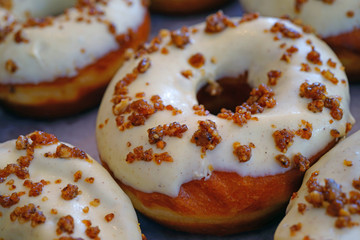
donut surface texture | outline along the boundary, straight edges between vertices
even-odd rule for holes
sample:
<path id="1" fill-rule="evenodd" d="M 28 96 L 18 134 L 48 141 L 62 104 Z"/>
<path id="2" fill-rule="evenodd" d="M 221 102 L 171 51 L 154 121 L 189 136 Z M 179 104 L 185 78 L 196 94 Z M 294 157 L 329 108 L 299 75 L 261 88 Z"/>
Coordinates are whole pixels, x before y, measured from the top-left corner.
<path id="1" fill-rule="evenodd" d="M 345 240 L 356 239 L 360 236 L 360 217 L 359 213 L 360 205 L 360 159 L 359 152 L 360 132 L 357 132 L 342 141 L 334 148 L 325 155 L 314 165 L 306 172 L 302 186 L 297 193 L 295 193 L 288 206 L 287 214 L 278 227 L 275 234 L 275 240 L 286 239 L 341 239 Z"/>
<path id="2" fill-rule="evenodd" d="M 99 103 L 106 86 L 125 59 L 125 50 L 130 47 L 135 48 L 146 41 L 149 31 L 149 17 L 146 9 L 141 0 L 129 1 L 122 0 L 60 1 L 36 1 L 28 0 L 24 1 L 14 0 L 8 6 L 5 1 L 0 2 L 0 101 L 8 108 L 20 114 L 38 117 L 54 117 L 73 114 L 94 106 Z"/>
<path id="3" fill-rule="evenodd" d="M 358 76 L 360 73 L 360 66 L 359 62 L 360 58 L 360 6 L 358 0 L 337 0 L 331 1 L 319 0 L 308 0 L 304 1 L 296 0 L 272 0 L 268 1 L 256 0 L 240 0 L 244 9 L 249 12 L 258 12 L 264 16 L 279 17 L 286 15 L 295 19 L 300 19 L 303 23 L 311 26 L 332 48 L 338 56 L 344 65 L 348 74 L 353 74 Z"/>
<path id="4" fill-rule="evenodd" d="M 21 135 L 18 139 L 5 142 L 0 144 L 0 153 L 1 157 L 0 164 L 0 239 L 26 240 L 73 239 L 110 239 L 141 240 L 142 237 L 134 209 L 129 199 L 102 166 L 81 150 L 66 143 L 59 142 L 54 135 L 38 131 L 25 136 Z"/>
<path id="5" fill-rule="evenodd" d="M 136 54 L 116 75 L 106 91 L 98 112 L 96 135 L 101 159 L 131 196 L 136 208 L 160 221 L 179 229 L 198 232 L 227 233 L 257 227 L 259 220 L 276 212 L 287 200 L 300 183 L 302 173 L 319 154 L 338 138 L 345 135 L 354 121 L 349 111 L 349 90 L 346 76 L 339 61 L 329 47 L 313 35 L 305 33 L 300 28 L 284 20 L 247 15 L 240 19 L 230 19 L 219 12 L 208 17 L 205 23 L 171 32 L 163 31 L 144 49 Z M 247 75 L 247 82 L 253 89 L 246 103 L 237 102 L 236 110 L 223 110 L 218 114 L 210 114 L 196 98 L 197 91 L 207 83 L 215 93 L 218 89 L 217 80 L 226 77 L 236 77 L 240 74 Z"/>

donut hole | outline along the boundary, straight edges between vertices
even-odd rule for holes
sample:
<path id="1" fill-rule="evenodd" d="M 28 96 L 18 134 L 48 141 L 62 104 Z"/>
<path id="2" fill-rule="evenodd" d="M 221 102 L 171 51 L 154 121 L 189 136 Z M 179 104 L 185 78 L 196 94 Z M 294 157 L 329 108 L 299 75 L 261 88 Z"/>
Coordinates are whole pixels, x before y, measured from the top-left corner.
<path id="1" fill-rule="evenodd" d="M 201 87 L 197 93 L 197 99 L 200 104 L 204 105 L 205 109 L 216 116 L 221 110 L 223 108 L 230 110 L 235 111 L 236 106 L 238 106 L 245 102 L 249 98 L 252 87 L 248 84 L 247 79 L 247 73 L 240 75 L 236 77 L 224 77 L 215 81 L 217 82 L 208 83 Z"/>
<path id="2" fill-rule="evenodd" d="M 30 4 L 14 3 L 11 9 L 12 14 L 20 21 L 25 21 L 30 18 L 36 18 L 55 17 L 64 14 L 66 9 L 71 8 L 75 6 L 78 0 L 41 0 L 36 4 Z M 1 8 L 1 3 L 0 6 Z"/>

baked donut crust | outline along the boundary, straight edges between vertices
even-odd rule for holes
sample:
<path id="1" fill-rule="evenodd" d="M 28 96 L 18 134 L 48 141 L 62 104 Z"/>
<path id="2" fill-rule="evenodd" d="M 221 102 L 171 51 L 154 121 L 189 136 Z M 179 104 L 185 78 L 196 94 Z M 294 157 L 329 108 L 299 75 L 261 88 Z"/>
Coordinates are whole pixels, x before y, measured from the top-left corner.
<path id="1" fill-rule="evenodd" d="M 102 161 L 103 166 L 107 169 L 131 200 L 135 208 L 145 215 L 164 225 L 177 230 L 201 234 L 224 235 L 233 234 L 242 231 L 248 231 L 257 229 L 279 216 L 286 206 L 292 193 L 298 190 L 302 180 L 304 173 L 297 169 L 293 169 L 281 174 L 259 177 L 241 176 L 234 172 L 226 172 L 214 171 L 208 180 L 193 180 L 182 185 L 179 192 L 178 196 L 172 197 L 159 193 L 145 193 L 123 183 L 115 177 L 113 173 L 106 163 Z M 337 143 L 334 139 L 326 148 L 322 150 L 315 156 L 310 159 L 311 164 L 315 163 L 319 158 Z"/>
<path id="2" fill-rule="evenodd" d="M 223 5 L 229 1 L 230 0 L 199 0 L 195 1 L 191 0 L 151 0 L 150 9 L 151 11 L 168 14 L 190 14 L 217 8 Z"/>
<path id="3" fill-rule="evenodd" d="M 68 116 L 87 110 L 98 105 L 108 84 L 116 72 L 127 58 L 126 50 L 129 48 L 135 49 L 147 40 L 150 30 L 150 15 L 148 12 L 144 18 L 144 22 L 136 29 L 123 36 L 124 42 L 118 50 L 110 52 L 98 60 L 82 69 L 79 69 L 77 75 L 73 77 L 60 77 L 51 82 L 42 82 L 38 84 L 0 84 L 0 102 L 6 110 L 10 111 L 20 116 L 25 116 L 35 118 L 54 118 Z"/>

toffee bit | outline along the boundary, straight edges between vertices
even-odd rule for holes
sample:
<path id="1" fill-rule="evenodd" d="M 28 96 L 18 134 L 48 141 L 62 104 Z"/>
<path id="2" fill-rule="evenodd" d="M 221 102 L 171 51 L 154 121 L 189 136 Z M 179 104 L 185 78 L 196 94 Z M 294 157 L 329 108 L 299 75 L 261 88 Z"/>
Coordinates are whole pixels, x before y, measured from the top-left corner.
<path id="1" fill-rule="evenodd" d="M 275 156 L 275 159 L 279 162 L 282 167 L 286 168 L 290 167 L 290 159 L 286 156 L 282 154 L 278 154 L 280 155 Z"/>
<path id="2" fill-rule="evenodd" d="M 298 212 L 303 215 L 305 212 L 307 208 L 307 205 L 303 203 L 298 203 Z"/>
<path id="3" fill-rule="evenodd" d="M 353 166 L 353 165 L 352 161 L 351 161 L 344 159 L 344 161 L 343 162 L 345 166 L 349 167 Z"/>
<path id="4" fill-rule="evenodd" d="M 288 27 L 284 24 L 279 22 L 277 22 L 271 27 L 270 32 L 275 33 L 280 33 L 282 37 L 288 38 L 295 39 L 302 37 L 302 35 L 298 32 L 295 30 Z"/>
<path id="5" fill-rule="evenodd" d="M 78 182 L 78 179 L 79 181 L 82 177 L 82 172 L 83 171 L 79 170 L 78 171 L 74 173 L 74 182 Z"/>
<path id="6" fill-rule="evenodd" d="M 220 143 L 222 139 L 217 130 L 215 122 L 214 122 L 210 120 L 201 121 L 202 120 L 198 121 L 198 125 L 199 123 L 198 129 L 193 135 L 191 139 L 191 142 L 196 144 L 196 146 L 200 146 L 201 148 L 202 153 L 205 153 L 207 149 L 208 150 L 213 150 Z"/>
<path id="7" fill-rule="evenodd" d="M 336 64 L 337 66 L 336 62 L 332 61 L 332 60 L 330 57 L 327 62 L 327 65 L 332 68 L 336 68 Z"/>
<path id="8" fill-rule="evenodd" d="M 305 172 L 306 170 L 310 168 L 310 163 L 309 159 L 308 159 L 300 153 L 297 153 L 295 156 L 294 154 L 293 161 L 295 165 L 301 172 Z"/>
<path id="9" fill-rule="evenodd" d="M 64 231 L 65 232 L 69 234 L 72 234 L 74 231 L 74 220 L 72 216 L 71 215 L 67 215 L 60 218 L 57 223 L 57 227 L 56 231 L 57 235 L 61 235 Z"/>
<path id="10" fill-rule="evenodd" d="M 204 56 L 200 53 L 195 53 L 197 54 L 192 55 L 189 59 L 188 61 L 191 66 L 195 68 L 200 68 L 205 64 L 205 60 Z"/>
<path id="11" fill-rule="evenodd" d="M 259 18 L 259 13 L 246 13 L 248 14 L 244 14 L 241 18 L 239 22 L 239 24 L 255 20 L 258 18 Z"/>
<path id="12" fill-rule="evenodd" d="M 19 223 L 24 223 L 30 221 L 31 221 L 31 227 L 35 227 L 46 222 L 46 218 L 41 211 L 38 211 L 34 204 L 30 203 L 31 204 L 25 205 L 22 207 L 17 207 L 11 212 L 10 216 L 10 220 L 13 222 L 17 220 L 18 220 Z"/>
<path id="13" fill-rule="evenodd" d="M 34 183 L 30 180 L 25 180 L 23 184 L 24 187 L 30 188 L 29 193 L 29 197 L 35 197 L 41 195 L 44 185 L 48 184 L 43 180 L 39 181 L 41 182 L 36 182 Z"/>
<path id="14" fill-rule="evenodd" d="M 29 146 L 30 142 L 29 144 L 29 139 L 26 137 L 22 135 L 21 135 L 17 138 L 16 143 L 16 149 L 18 150 L 22 150 L 26 149 Z"/>
<path id="15" fill-rule="evenodd" d="M 193 77 L 193 72 L 190 70 L 183 70 L 185 71 L 181 71 L 181 75 L 188 79 L 191 79 L 189 78 Z"/>
<path id="16" fill-rule="evenodd" d="M 139 63 L 137 67 L 138 68 L 136 68 L 139 73 L 144 73 L 150 68 L 151 64 L 151 62 L 149 58 L 143 58 Z"/>
<path id="17" fill-rule="evenodd" d="M 96 239 L 98 235 L 100 232 L 100 230 L 98 226 L 94 227 L 88 227 L 85 232 L 88 237 L 92 239 Z"/>
<path id="18" fill-rule="evenodd" d="M 209 115 L 209 111 L 205 109 L 204 105 L 200 104 L 201 105 L 194 105 L 193 108 L 195 114 L 201 116 L 205 116 Z"/>
<path id="19" fill-rule="evenodd" d="M 110 213 L 106 215 L 104 216 L 106 217 L 104 217 L 107 222 L 111 222 L 114 218 L 115 217 L 114 213 Z"/>
<path id="20" fill-rule="evenodd" d="M 346 134 L 351 131 L 351 130 L 353 126 L 351 123 L 347 122 L 346 125 L 346 132 L 345 130 Z"/>
<path id="21" fill-rule="evenodd" d="M 181 138 L 183 133 L 187 131 L 188 129 L 187 125 L 183 124 L 184 125 L 180 125 L 178 122 L 174 122 L 169 124 L 159 125 L 156 127 L 147 130 L 150 144 L 154 144 L 162 140 L 164 136 L 174 137 Z"/>
<path id="22" fill-rule="evenodd" d="M 206 23 L 205 32 L 208 33 L 216 33 L 220 32 L 224 30 L 228 27 L 235 27 L 235 25 L 226 15 L 225 16 L 221 10 L 216 13 L 211 15 L 206 18 Z"/>
<path id="23" fill-rule="evenodd" d="M 71 200 L 75 198 L 79 193 L 78 187 L 76 185 L 68 184 L 66 187 L 61 190 L 61 197 L 65 200 Z"/>
<path id="24" fill-rule="evenodd" d="M 278 130 L 274 132 L 272 136 L 273 136 L 275 143 L 276 146 L 280 152 L 286 153 L 288 148 L 291 146 L 294 140 L 293 139 L 295 135 L 294 132 L 286 129 L 281 129 L 283 130 Z"/>
<path id="25" fill-rule="evenodd" d="M 306 63 L 301 63 L 301 66 L 300 71 L 308 72 L 312 71 L 311 70 L 310 66 Z"/>
<path id="26" fill-rule="evenodd" d="M 10 59 L 8 59 L 5 63 L 5 70 L 8 71 L 8 72 L 13 74 L 14 73 L 18 70 L 18 67 L 14 60 Z"/>
<path id="27" fill-rule="evenodd" d="M 302 226 L 302 224 L 300 223 L 299 223 L 292 225 L 290 228 L 290 234 L 291 236 L 295 236 L 297 232 L 301 230 Z"/>
<path id="28" fill-rule="evenodd" d="M 88 157 L 86 153 L 76 147 L 70 147 L 64 144 L 57 145 L 56 152 L 52 154 L 51 153 L 47 153 L 46 152 L 45 157 L 64 158 L 66 159 L 71 158 L 88 159 Z"/>
<path id="29" fill-rule="evenodd" d="M 277 84 L 277 80 L 282 76 L 282 72 L 278 70 L 272 70 L 267 73 L 268 79 L 268 85 L 272 85 L 273 86 Z"/>
<path id="30" fill-rule="evenodd" d="M 306 3 L 307 2 L 309 1 L 307 0 L 295 0 L 295 11 L 296 13 L 300 13 L 301 11 L 302 5 Z"/>
<path id="31" fill-rule="evenodd" d="M 312 49 L 307 55 L 307 60 L 312 63 L 318 65 L 322 65 L 322 62 L 320 58 L 320 53 L 316 51 L 314 47 L 312 47 Z"/>
<path id="32" fill-rule="evenodd" d="M 0 195 L 0 205 L 4 208 L 9 208 L 14 205 L 18 203 L 20 201 L 20 197 L 18 193 L 15 192 L 13 193 L 9 196 L 4 195 Z"/>
<path id="33" fill-rule="evenodd" d="M 323 70 L 321 73 L 321 74 L 324 78 L 328 80 L 334 84 L 337 84 L 339 81 L 330 70 Z"/>
<path id="34" fill-rule="evenodd" d="M 311 138 L 312 134 L 312 129 L 313 131 L 312 124 L 304 120 L 301 120 L 301 121 L 304 126 L 304 127 L 301 128 L 296 131 L 295 134 L 299 136 L 304 139 L 308 139 L 307 140 Z"/>
<path id="35" fill-rule="evenodd" d="M 233 154 L 237 157 L 239 162 L 246 162 L 250 160 L 251 158 L 252 153 L 251 152 L 251 146 L 255 146 L 252 143 L 248 145 L 242 145 L 238 142 L 234 142 L 233 145 Z"/>
<path id="36" fill-rule="evenodd" d="M 135 148 L 134 147 L 133 152 L 128 153 L 126 158 L 126 162 L 129 163 L 129 164 L 134 162 L 135 161 L 143 161 L 148 162 L 153 161 L 157 164 L 159 165 L 163 162 L 173 162 L 173 158 L 166 152 L 158 154 L 156 153 L 154 154 L 152 149 L 144 150 L 143 146 L 139 146 Z"/>
<path id="37" fill-rule="evenodd" d="M 341 136 L 340 133 L 337 129 L 331 129 L 330 131 L 330 135 L 335 138 L 339 138 Z"/>
<path id="38" fill-rule="evenodd" d="M 180 30 L 176 30 L 172 32 L 171 33 L 171 39 L 173 44 L 177 47 L 181 49 L 183 49 L 190 41 L 190 36 L 188 28 L 185 26 L 183 26 Z"/>

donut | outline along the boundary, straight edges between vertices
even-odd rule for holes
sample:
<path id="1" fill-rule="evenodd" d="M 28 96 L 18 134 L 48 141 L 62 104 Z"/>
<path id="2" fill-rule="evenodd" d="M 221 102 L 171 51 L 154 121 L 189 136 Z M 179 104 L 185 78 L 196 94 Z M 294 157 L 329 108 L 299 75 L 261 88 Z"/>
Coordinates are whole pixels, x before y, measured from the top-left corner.
<path id="1" fill-rule="evenodd" d="M 150 0 L 150 10 L 154 12 L 166 14 L 191 14 L 218 8 L 219 7 L 227 2 L 229 2 L 229 0 L 199 0 L 195 1 L 189 0 Z"/>
<path id="2" fill-rule="evenodd" d="M 141 0 L 125 1 L 127 0 L 51 1 L 14 0 L 12 1 L 0 1 L 0 104 L 9 110 L 23 116 L 39 118 L 52 118 L 68 116 L 84 111 L 99 104 L 105 88 L 127 56 L 126 48 L 136 48 L 145 41 L 149 33 L 150 24 L 147 10 Z"/>
<path id="3" fill-rule="evenodd" d="M 292 197 L 287 209 L 287 214 L 278 227 L 275 233 L 275 240 L 279 239 L 341 239 L 345 240 L 349 239 L 357 239 L 360 233 L 360 217 L 359 213 L 360 205 L 360 181 L 359 177 L 360 163 L 359 150 L 360 132 L 358 131 L 339 143 L 339 144 L 325 155 L 314 165 L 307 171 L 300 189 Z"/>
<path id="4" fill-rule="evenodd" d="M 78 148 L 66 143 L 60 142 L 54 135 L 40 131 L 36 131 L 26 135 L 20 135 L 17 139 L 8 141 L 0 144 L 0 152 L 1 156 L 0 167 L 0 239 L 32 239 L 46 240 L 51 239 L 65 240 L 76 239 L 120 239 L 131 240 L 136 239 L 141 240 L 142 236 L 134 209 L 129 199 L 103 167 L 83 151 Z"/>
<path id="5" fill-rule="evenodd" d="M 260 17 L 254 13 L 240 18 L 228 18 L 220 11 L 207 18 L 205 23 L 176 30 L 172 32 L 164 30 L 143 49 L 136 53 L 113 78 L 100 105 L 97 118 L 96 139 L 101 160 L 131 199 L 136 209 L 155 220 L 173 228 L 185 231 L 208 234 L 228 234 L 258 228 L 285 207 L 291 195 L 300 186 L 303 173 L 317 158 L 348 132 L 354 121 L 349 111 L 349 92 L 347 79 L 341 64 L 330 48 L 315 36 L 304 32 L 300 28 L 285 20 Z M 214 99 L 223 99 L 220 106 Z M 233 109 L 228 104 L 236 105 Z"/>
<path id="6" fill-rule="evenodd" d="M 329 1 L 323 0 L 294 0 L 290 1 L 286 0 L 272 0 L 268 1 L 256 0 L 239 0 L 246 11 L 253 12 L 260 12 L 261 15 L 280 17 L 286 15 L 299 20 L 305 24 L 309 25 L 330 45 L 344 65 L 350 80 L 356 80 L 356 77 L 360 75 L 360 67 L 359 63 L 360 57 L 360 11 L 359 2 L 355 0 L 333 0 Z"/>

